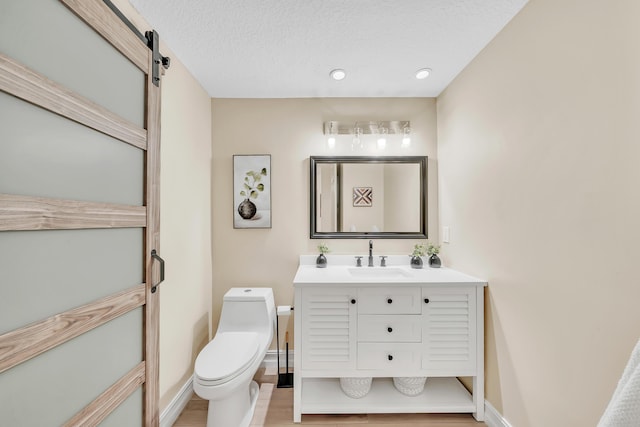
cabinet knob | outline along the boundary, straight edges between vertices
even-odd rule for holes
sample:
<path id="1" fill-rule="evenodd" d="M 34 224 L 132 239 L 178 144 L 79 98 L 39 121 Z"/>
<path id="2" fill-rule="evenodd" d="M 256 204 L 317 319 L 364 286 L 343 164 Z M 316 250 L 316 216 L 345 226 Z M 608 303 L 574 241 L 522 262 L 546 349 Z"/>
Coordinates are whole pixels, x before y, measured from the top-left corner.
<path id="1" fill-rule="evenodd" d="M 392 327 L 388 327 L 387 330 L 390 334 L 393 330 Z"/>
<path id="2" fill-rule="evenodd" d="M 391 361 L 393 360 L 393 356 L 392 355 L 388 355 L 388 360 Z"/>
<path id="3" fill-rule="evenodd" d="M 355 304 L 356 302 L 356 300 L 355 299 L 351 299 L 350 303 L 351 301 L 351 304 Z"/>
<path id="4" fill-rule="evenodd" d="M 426 299 L 425 297 L 424 302 L 428 304 L 430 301 L 427 297 Z"/>
<path id="5" fill-rule="evenodd" d="M 388 298 L 387 301 L 388 304 L 390 304 L 394 301 L 390 298 Z"/>

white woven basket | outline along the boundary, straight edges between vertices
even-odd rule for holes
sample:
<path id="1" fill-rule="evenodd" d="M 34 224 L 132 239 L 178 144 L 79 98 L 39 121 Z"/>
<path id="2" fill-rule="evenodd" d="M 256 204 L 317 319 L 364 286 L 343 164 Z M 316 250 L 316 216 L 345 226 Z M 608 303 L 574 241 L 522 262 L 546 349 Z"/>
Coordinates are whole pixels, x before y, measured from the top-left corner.
<path id="1" fill-rule="evenodd" d="M 427 377 L 393 377 L 393 383 L 397 390 L 406 395 L 411 396 L 415 396 L 421 393 L 424 389 L 425 384 Z"/>
<path id="2" fill-rule="evenodd" d="M 341 388 L 346 395 L 352 398 L 361 398 L 365 396 L 370 391 L 372 383 L 372 377 L 346 377 L 344 378 L 340 378 L 340 384 Z"/>

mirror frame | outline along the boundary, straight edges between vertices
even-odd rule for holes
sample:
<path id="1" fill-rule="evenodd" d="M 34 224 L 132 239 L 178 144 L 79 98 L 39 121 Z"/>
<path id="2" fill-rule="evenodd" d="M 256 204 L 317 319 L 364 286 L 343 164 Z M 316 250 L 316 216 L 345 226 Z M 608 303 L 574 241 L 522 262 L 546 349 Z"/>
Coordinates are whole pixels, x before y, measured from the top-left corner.
<path id="1" fill-rule="evenodd" d="M 428 238 L 427 229 L 427 170 L 428 156 L 310 156 L 310 239 L 369 239 L 373 238 L 380 239 L 424 239 Z M 318 165 L 329 163 L 362 163 L 369 164 L 392 163 L 399 163 L 420 164 L 420 215 L 421 219 L 420 230 L 415 232 L 316 232 L 316 171 Z M 340 209 L 340 202 L 338 198 L 338 209 Z"/>

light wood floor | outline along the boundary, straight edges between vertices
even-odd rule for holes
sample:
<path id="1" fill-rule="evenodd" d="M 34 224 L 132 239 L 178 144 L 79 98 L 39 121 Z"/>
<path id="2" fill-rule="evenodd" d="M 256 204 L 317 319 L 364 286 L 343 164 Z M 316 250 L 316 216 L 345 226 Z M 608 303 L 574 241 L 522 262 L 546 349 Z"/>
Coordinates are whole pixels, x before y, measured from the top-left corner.
<path id="1" fill-rule="evenodd" d="M 302 425 L 308 424 L 317 427 L 329 427 L 350 426 L 356 424 L 364 424 L 368 427 L 399 427 L 403 426 L 412 427 L 486 427 L 486 423 L 476 422 L 470 414 L 359 414 L 355 415 L 302 415 Z M 256 374 L 255 379 L 261 387 L 259 398 L 251 426 L 280 427 L 301 425 L 292 423 L 293 411 L 293 389 L 279 388 L 275 387 L 277 380 L 277 375 L 266 375 L 264 369 L 260 369 Z M 201 399 L 195 395 L 175 423 L 173 427 L 202 427 L 206 426 L 207 408 L 208 402 Z"/>

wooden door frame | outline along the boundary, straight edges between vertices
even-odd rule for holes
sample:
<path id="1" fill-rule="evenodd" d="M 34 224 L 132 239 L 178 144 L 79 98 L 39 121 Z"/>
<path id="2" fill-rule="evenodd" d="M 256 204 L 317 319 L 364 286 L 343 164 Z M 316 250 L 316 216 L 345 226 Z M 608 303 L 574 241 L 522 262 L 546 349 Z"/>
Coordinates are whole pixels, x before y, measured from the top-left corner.
<path id="1" fill-rule="evenodd" d="M 33 230 L 47 230 L 138 227 L 144 228 L 144 283 L 9 332 L 0 335 L 0 373 L 28 360 L 122 315 L 142 306 L 144 313 L 144 349 L 142 361 L 67 422 L 64 426 L 97 425 L 104 419 L 139 387 L 143 385 L 144 403 L 144 426 L 159 426 L 159 292 L 152 291 L 152 287 L 159 282 L 158 269 L 151 255 L 152 250 L 159 252 L 160 197 L 160 80 L 154 83 L 152 75 L 154 54 L 103 0 L 59 0 L 141 70 L 146 74 L 146 106 L 145 129 L 136 125 L 0 53 L 0 90 L 145 151 L 145 177 L 143 206 L 133 206 L 4 194 L 0 194 L 0 231 Z"/>
<path id="2" fill-rule="evenodd" d="M 145 259 L 146 295 L 146 304 L 144 308 L 144 322 L 145 346 L 144 359 L 146 363 L 144 395 L 145 402 L 144 409 L 145 426 L 159 426 L 159 294 L 153 286 L 159 281 L 159 276 L 154 268 L 154 260 L 151 256 L 151 250 L 160 251 L 160 242 L 159 238 L 160 226 L 160 126 L 161 98 L 160 83 L 156 86 L 150 73 L 147 73 L 147 140 L 145 182 L 145 204 L 147 208 L 147 226 L 145 230 Z M 154 57 L 149 50 L 148 71 L 152 69 Z"/>

